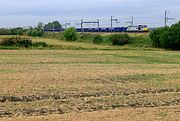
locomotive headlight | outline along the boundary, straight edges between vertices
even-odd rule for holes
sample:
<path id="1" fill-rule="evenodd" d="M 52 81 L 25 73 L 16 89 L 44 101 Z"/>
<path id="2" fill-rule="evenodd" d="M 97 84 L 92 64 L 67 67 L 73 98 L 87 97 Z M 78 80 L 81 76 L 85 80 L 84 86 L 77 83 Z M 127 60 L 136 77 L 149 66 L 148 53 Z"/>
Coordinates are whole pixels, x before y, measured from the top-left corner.
<path id="1" fill-rule="evenodd" d="M 149 29 L 147 27 L 142 29 L 145 31 L 148 31 Z"/>

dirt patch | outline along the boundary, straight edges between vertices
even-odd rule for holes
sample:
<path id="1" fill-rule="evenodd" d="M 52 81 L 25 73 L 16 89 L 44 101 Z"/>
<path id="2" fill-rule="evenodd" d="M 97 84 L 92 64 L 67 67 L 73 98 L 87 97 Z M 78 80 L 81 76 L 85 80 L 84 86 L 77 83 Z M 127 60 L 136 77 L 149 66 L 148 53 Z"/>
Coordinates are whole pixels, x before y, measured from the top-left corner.
<path id="1" fill-rule="evenodd" d="M 101 91 L 99 92 L 88 92 L 72 93 L 66 93 L 60 94 L 46 95 L 48 94 L 43 95 L 39 95 L 23 96 L 0 96 L 0 103 L 9 102 L 29 102 L 43 100 L 48 99 L 55 100 L 66 99 L 73 98 L 78 99 L 76 98 L 91 97 L 96 97 L 109 96 L 122 95 L 139 94 L 154 94 L 170 92 L 180 92 L 180 89 L 146 89 L 138 90 L 126 89 L 122 89 L 124 90 L 118 90 L 105 92 Z"/>
<path id="2" fill-rule="evenodd" d="M 179 95 L 180 89 L 156 89 L 136 90 L 132 90 L 128 89 L 126 90 L 120 90 L 108 92 L 90 92 L 72 93 L 48 95 L 34 96 L 36 95 L 28 96 L 20 96 L 22 97 L 14 96 L 1 96 L 0 99 L 0 106 L 1 104 L 0 113 L 0 118 L 7 117 L 30 116 L 44 116 L 52 114 L 63 114 L 73 112 L 92 112 L 102 110 L 106 110 L 124 108 L 133 108 L 152 107 L 173 106 L 180 105 L 180 97 Z M 41 104 L 46 105 L 48 106 L 46 107 L 42 106 Z M 23 107 L 22 105 L 27 105 Z M 34 106 L 34 105 L 38 105 L 39 106 Z"/>
<path id="3" fill-rule="evenodd" d="M 173 99 L 170 101 L 152 102 L 140 102 L 142 103 L 136 102 L 130 102 L 130 101 L 123 104 L 112 104 L 108 105 L 94 104 L 92 105 L 85 103 L 81 105 L 76 106 L 74 110 L 70 110 L 66 108 L 62 109 L 63 108 L 53 108 L 55 109 L 49 108 L 37 108 L 35 109 L 31 108 L 27 108 L 12 110 L 0 110 L 0 118 L 9 117 L 27 116 L 45 116 L 53 114 L 63 114 L 73 112 L 91 112 L 103 110 L 117 109 L 124 108 L 131 108 L 154 107 L 174 106 L 180 105 L 180 98 L 178 99 Z"/>
<path id="4" fill-rule="evenodd" d="M 32 109 L 27 109 L 23 108 L 25 109 L 15 110 L 3 110 L 5 111 L 1 110 L 0 112 L 0 116 L 1 118 L 6 117 L 11 117 L 26 116 L 46 116 L 52 114 L 64 114 L 63 110 L 59 109 L 50 109 L 46 108 Z"/>

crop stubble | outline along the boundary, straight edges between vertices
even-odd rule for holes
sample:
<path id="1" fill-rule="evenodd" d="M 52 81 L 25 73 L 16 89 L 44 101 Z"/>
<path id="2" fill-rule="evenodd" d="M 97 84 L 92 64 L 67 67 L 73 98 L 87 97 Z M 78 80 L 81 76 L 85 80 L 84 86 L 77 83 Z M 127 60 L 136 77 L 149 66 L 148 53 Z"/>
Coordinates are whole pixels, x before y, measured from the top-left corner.
<path id="1" fill-rule="evenodd" d="M 180 105 L 180 55 L 178 52 L 162 51 L 120 50 L 121 51 L 83 50 L 0 50 L 0 107 L 0 117 L 38 116 L 60 114 L 78 113 L 117 109 L 144 108 L 152 107 L 151 108 L 168 106 L 175 107 Z"/>

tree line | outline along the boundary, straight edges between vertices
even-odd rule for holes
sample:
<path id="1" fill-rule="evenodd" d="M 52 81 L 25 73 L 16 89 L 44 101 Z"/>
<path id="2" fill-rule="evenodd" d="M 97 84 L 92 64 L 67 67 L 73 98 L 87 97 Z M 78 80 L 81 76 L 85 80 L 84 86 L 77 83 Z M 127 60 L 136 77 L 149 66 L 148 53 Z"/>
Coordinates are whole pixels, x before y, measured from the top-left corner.
<path id="1" fill-rule="evenodd" d="M 44 32 L 44 30 L 51 30 L 59 28 L 60 30 L 62 27 L 62 25 L 58 22 L 60 21 L 52 21 L 54 22 L 50 22 L 44 25 L 42 22 L 39 22 L 37 26 L 33 27 L 25 28 L 21 27 L 11 28 L 0 28 L 0 35 L 21 35 L 36 36 L 43 36 Z"/>

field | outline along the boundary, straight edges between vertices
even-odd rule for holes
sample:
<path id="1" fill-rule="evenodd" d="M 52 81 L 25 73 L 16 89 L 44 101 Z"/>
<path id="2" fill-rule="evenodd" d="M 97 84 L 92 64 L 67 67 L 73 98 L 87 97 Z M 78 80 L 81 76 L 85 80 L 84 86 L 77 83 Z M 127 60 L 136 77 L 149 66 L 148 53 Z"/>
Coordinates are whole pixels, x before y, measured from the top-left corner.
<path id="1" fill-rule="evenodd" d="M 167 51 L 159 49 L 147 48 L 129 48 L 128 46 L 120 47 L 114 46 L 95 45 L 86 43 L 58 42 L 58 40 L 46 39 L 41 39 L 49 44 L 57 45 L 59 50 L 35 50 L 31 49 L 11 50 L 0 50 L 0 120 L 5 121 L 57 121 L 61 120 L 70 121 L 103 121 L 118 121 L 141 120 L 145 121 L 158 120 L 163 120 L 176 121 L 180 120 L 180 53 L 177 51 Z M 33 41 L 42 41 L 38 38 L 33 38 Z M 61 45 L 63 49 L 59 49 Z"/>

